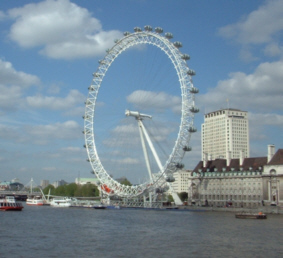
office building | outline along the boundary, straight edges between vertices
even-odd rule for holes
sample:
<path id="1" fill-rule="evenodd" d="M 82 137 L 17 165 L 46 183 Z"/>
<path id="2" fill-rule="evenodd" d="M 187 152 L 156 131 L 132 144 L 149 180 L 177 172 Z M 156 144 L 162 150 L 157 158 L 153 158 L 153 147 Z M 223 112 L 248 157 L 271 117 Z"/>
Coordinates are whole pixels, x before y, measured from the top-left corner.
<path id="1" fill-rule="evenodd" d="M 250 148 L 249 143 L 249 135 L 248 112 L 237 109 L 228 108 L 219 110 L 205 114 L 204 121 L 202 125 L 202 132 L 201 137 L 202 143 L 202 159 L 205 163 L 209 160 L 214 160 L 219 158 L 228 160 L 238 158 L 244 158 L 249 157 Z"/>

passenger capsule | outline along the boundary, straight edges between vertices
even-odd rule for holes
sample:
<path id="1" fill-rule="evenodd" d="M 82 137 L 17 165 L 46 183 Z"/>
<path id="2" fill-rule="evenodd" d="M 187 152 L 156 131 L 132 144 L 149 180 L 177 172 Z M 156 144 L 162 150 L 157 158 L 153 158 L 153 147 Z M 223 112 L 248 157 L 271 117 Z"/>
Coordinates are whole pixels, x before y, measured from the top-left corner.
<path id="1" fill-rule="evenodd" d="M 168 176 L 168 178 L 167 176 L 165 180 L 170 183 L 175 181 L 175 178 L 172 176 Z"/>
<path id="2" fill-rule="evenodd" d="M 190 93 L 197 94 L 195 93 L 199 93 L 199 89 L 195 87 L 192 87 L 189 89 Z"/>
<path id="3" fill-rule="evenodd" d="M 152 31 L 152 27 L 148 25 L 144 26 L 145 31 Z"/>
<path id="4" fill-rule="evenodd" d="M 131 33 L 127 31 L 122 34 L 125 36 L 127 36 L 131 34 Z"/>
<path id="5" fill-rule="evenodd" d="M 99 64 L 105 64 L 107 62 L 104 60 L 99 60 Z"/>
<path id="6" fill-rule="evenodd" d="M 196 75 L 196 72 L 193 70 L 189 69 L 187 72 L 188 75 L 192 76 Z"/>
<path id="7" fill-rule="evenodd" d="M 191 133 L 193 133 L 197 131 L 198 130 L 194 127 L 193 126 L 189 127 L 188 131 Z"/>
<path id="8" fill-rule="evenodd" d="M 186 60 L 190 60 L 190 56 L 187 54 L 183 54 L 181 57 L 182 59 L 188 61 Z"/>
<path id="9" fill-rule="evenodd" d="M 190 109 L 191 112 L 194 113 L 198 113 L 199 112 L 199 108 L 198 108 L 194 106 L 193 105 Z"/>
<path id="10" fill-rule="evenodd" d="M 155 30 L 155 32 L 161 34 L 159 33 L 163 33 L 163 29 L 160 27 L 156 27 Z"/>
<path id="11" fill-rule="evenodd" d="M 173 38 L 173 34 L 168 32 L 166 34 L 165 32 L 165 37 L 168 39 L 172 39 Z"/>
<path id="12" fill-rule="evenodd" d="M 192 147 L 188 146 L 184 146 L 183 149 L 185 151 L 191 151 L 192 149 Z"/>
<path id="13" fill-rule="evenodd" d="M 181 169 L 185 168 L 184 167 L 184 164 L 180 163 L 177 163 L 176 166 L 176 168 Z"/>
<path id="14" fill-rule="evenodd" d="M 173 43 L 176 48 L 181 48 L 182 47 L 182 43 L 177 41 Z"/>
<path id="15" fill-rule="evenodd" d="M 87 89 L 90 91 L 94 91 L 95 89 L 96 88 L 92 85 Z"/>
<path id="16" fill-rule="evenodd" d="M 134 30 L 136 32 L 141 32 L 143 30 L 139 27 L 135 27 Z"/>
<path id="17" fill-rule="evenodd" d="M 100 77 L 102 75 L 98 73 L 93 73 L 93 77 Z"/>
<path id="18" fill-rule="evenodd" d="M 115 38 L 114 43 L 118 43 L 119 41 L 119 39 L 116 39 Z"/>

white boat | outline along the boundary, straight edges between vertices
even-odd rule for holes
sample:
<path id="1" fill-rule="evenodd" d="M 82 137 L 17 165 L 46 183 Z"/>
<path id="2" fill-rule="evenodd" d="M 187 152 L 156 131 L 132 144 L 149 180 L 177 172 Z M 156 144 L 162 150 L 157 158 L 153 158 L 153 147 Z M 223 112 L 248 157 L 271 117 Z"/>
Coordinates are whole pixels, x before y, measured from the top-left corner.
<path id="1" fill-rule="evenodd" d="M 31 179 L 30 183 L 29 181 L 30 187 L 30 193 L 27 199 L 26 200 L 26 204 L 29 205 L 37 206 L 50 205 L 47 199 L 46 199 L 44 194 L 41 188 L 39 187 L 40 192 L 41 190 L 41 196 L 40 194 L 38 195 L 33 194 L 33 179 Z"/>
<path id="2" fill-rule="evenodd" d="M 76 200 L 75 198 L 63 197 L 55 197 L 50 201 L 50 205 L 54 207 L 68 207 L 72 206 L 72 205 Z"/>
<path id="3" fill-rule="evenodd" d="M 26 204 L 29 205 L 40 206 L 45 205 L 45 203 L 42 197 L 40 196 L 29 196 L 26 201 Z"/>

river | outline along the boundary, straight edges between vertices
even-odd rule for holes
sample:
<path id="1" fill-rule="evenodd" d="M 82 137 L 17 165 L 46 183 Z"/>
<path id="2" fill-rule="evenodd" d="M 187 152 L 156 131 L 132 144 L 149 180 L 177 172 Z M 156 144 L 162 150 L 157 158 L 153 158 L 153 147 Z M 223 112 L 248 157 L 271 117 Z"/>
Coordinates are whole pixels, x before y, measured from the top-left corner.
<path id="1" fill-rule="evenodd" d="M 37 207 L 25 206 L 22 212 L 0 212 L 1 223 L 0 230 L 0 241 L 1 245 L 0 256 L 4 258 L 23 257 L 107 257 L 131 257 L 154 258 L 203 257 L 283 257 L 282 233 L 283 229 L 283 215 L 270 214 L 266 220 L 236 219 L 233 213 L 227 212 L 199 211 L 166 211 L 126 209 L 114 210 L 98 210 L 83 208 L 69 208 Z"/>

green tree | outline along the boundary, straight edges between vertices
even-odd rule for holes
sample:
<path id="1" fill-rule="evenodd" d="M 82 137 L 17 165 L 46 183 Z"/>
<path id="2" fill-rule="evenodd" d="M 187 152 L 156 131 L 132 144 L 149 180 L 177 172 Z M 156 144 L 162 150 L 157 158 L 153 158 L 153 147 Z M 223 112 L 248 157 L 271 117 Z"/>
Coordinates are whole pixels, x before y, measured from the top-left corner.
<path id="1" fill-rule="evenodd" d="M 173 196 L 170 194 L 166 197 L 168 198 L 168 202 L 174 202 Z"/>
<path id="2" fill-rule="evenodd" d="M 123 178 L 120 182 L 121 184 L 129 186 L 132 186 L 131 182 L 126 178 Z"/>
<path id="3" fill-rule="evenodd" d="M 55 194 L 53 195 L 62 196 L 67 196 L 66 191 L 66 185 L 60 185 L 62 186 L 57 186 L 59 187 L 55 188 Z"/>
<path id="4" fill-rule="evenodd" d="M 182 202 L 183 202 L 188 200 L 188 193 L 186 192 L 182 192 L 177 194 L 179 195 L 179 196 Z"/>
<path id="5" fill-rule="evenodd" d="M 50 188 L 50 194 L 54 194 L 54 191 L 55 187 L 53 185 L 49 184 L 48 186 L 43 189 L 43 193 L 46 195 L 48 195 L 49 191 Z"/>
<path id="6" fill-rule="evenodd" d="M 75 195 L 75 193 L 77 189 L 79 186 L 75 183 L 71 183 L 67 185 L 66 184 L 65 191 L 65 195 L 70 197 L 74 197 Z"/>
<path id="7" fill-rule="evenodd" d="M 56 188 L 54 186 L 50 185 L 47 186 L 43 191 L 45 195 L 47 195 L 49 191 L 50 188 L 51 190 L 51 195 L 60 196 L 79 197 L 92 197 L 99 196 L 99 191 L 97 187 L 95 185 L 91 184 L 87 184 L 82 186 L 75 183 L 71 183 L 67 185 L 63 185 Z"/>
<path id="8" fill-rule="evenodd" d="M 81 189 L 81 193 L 83 197 L 92 197 L 99 196 L 99 192 L 96 186 L 92 184 L 87 184 L 83 185 Z"/>

